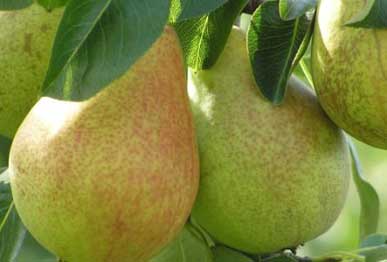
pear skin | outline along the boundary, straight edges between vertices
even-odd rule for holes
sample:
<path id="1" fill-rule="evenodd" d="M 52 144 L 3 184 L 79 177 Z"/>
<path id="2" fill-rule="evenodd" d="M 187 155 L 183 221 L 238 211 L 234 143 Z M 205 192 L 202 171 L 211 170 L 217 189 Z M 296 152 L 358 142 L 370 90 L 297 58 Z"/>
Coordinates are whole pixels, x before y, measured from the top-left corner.
<path id="1" fill-rule="evenodd" d="M 370 145 L 387 150 L 387 29 L 375 29 L 355 28 L 344 26 L 365 7 L 366 1 L 362 0 L 343 0 L 337 1 L 321 0 L 319 4 L 314 32 L 312 48 L 312 74 L 315 87 L 321 105 L 334 122 L 355 138 Z"/>
<path id="2" fill-rule="evenodd" d="M 275 106 L 263 98 L 255 83 L 247 53 L 245 35 L 241 30 L 234 28 L 231 33 L 226 46 L 218 61 L 211 69 L 191 73 L 191 81 L 189 87 L 199 147 L 201 180 L 197 199 L 192 212 L 194 218 L 216 241 L 228 246 L 248 253 L 261 254 L 275 252 L 287 247 L 295 247 L 322 234 L 334 223 L 342 209 L 347 193 L 351 169 L 348 148 L 344 135 L 329 119 L 319 105 L 313 92 L 295 77 L 290 79 L 287 93 L 283 104 Z"/>
<path id="3" fill-rule="evenodd" d="M 193 121 L 188 99 L 186 77 L 180 44 L 177 36 L 172 28 L 167 27 L 165 31 L 146 54 L 141 58 L 121 77 L 90 99 L 82 102 L 66 102 L 44 97 L 35 105 L 22 124 L 15 137 L 10 153 L 10 180 L 16 208 L 27 228 L 40 243 L 61 258 L 69 262 L 140 262 L 147 261 L 178 235 L 188 217 L 198 190 L 199 168 Z"/>
<path id="4" fill-rule="evenodd" d="M 9 138 L 13 137 L 17 129 L 33 105 L 37 102 L 40 92 L 41 86 L 48 68 L 49 60 L 56 31 L 63 13 L 63 9 L 56 9 L 51 12 L 47 12 L 44 8 L 35 3 L 25 9 L 14 11 L 0 11 L 0 134 Z"/>

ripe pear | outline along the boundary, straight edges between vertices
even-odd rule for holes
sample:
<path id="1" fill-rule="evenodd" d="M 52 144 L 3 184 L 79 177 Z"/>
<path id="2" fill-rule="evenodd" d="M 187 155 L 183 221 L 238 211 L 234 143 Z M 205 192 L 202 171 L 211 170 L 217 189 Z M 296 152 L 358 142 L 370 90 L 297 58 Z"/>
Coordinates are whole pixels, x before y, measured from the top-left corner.
<path id="1" fill-rule="evenodd" d="M 217 241 L 230 247 L 250 253 L 272 253 L 288 247 L 293 247 L 312 239 L 326 231 L 335 221 L 343 206 L 347 193 L 351 169 L 348 149 L 344 135 L 329 119 L 320 107 L 313 92 L 297 79 L 291 78 L 283 105 L 275 106 L 263 98 L 256 86 L 247 54 L 245 35 L 241 30 L 234 28 L 231 33 L 226 46 L 218 61 L 211 69 L 191 73 L 190 96 L 193 109 L 199 148 L 201 178 L 198 196 L 192 212 L 194 218 Z"/>
<path id="2" fill-rule="evenodd" d="M 32 107 L 37 102 L 39 95 L 41 86 L 48 68 L 49 60 L 56 31 L 63 13 L 62 8 L 48 12 L 36 3 L 25 9 L 14 11 L 0 11 L 0 120 L 0 135 L 12 138 L 24 118 Z"/>
<path id="3" fill-rule="evenodd" d="M 170 241 L 174 239 L 182 228 L 191 210 L 198 188 L 199 173 L 196 140 L 186 87 L 186 77 L 180 44 L 174 30 L 168 27 L 162 35 L 147 52 L 120 78 L 88 100 L 81 102 L 60 101 L 44 97 L 33 107 L 16 134 L 10 153 L 10 178 L 15 205 L 23 222 L 35 238 L 44 246 L 64 260 L 70 262 L 139 262 L 146 261 L 158 252 Z"/>
<path id="4" fill-rule="evenodd" d="M 337 1 L 321 0 L 319 4 L 313 39 L 312 52 L 312 74 L 314 83 L 319 100 L 323 108 L 334 122 L 352 136 L 366 143 L 379 148 L 387 149 L 387 36 L 387 29 L 375 29 L 353 28 L 344 25 L 349 21 L 365 7 L 366 1 L 362 0 L 341 0 Z"/>

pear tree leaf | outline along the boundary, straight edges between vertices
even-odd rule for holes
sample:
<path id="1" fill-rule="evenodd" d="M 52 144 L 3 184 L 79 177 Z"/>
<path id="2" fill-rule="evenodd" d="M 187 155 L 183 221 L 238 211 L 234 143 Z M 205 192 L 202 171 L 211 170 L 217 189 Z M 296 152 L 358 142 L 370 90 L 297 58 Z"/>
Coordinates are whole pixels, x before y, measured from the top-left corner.
<path id="1" fill-rule="evenodd" d="M 240 13 L 244 6 L 247 4 L 248 0 L 229 0 L 226 4 L 209 14 L 196 18 L 176 23 L 175 26 L 181 40 L 187 64 L 194 69 L 198 70 L 203 69 L 207 69 L 214 65 L 224 48 L 234 22 L 236 18 Z"/>
<path id="2" fill-rule="evenodd" d="M 376 233 L 378 225 L 379 216 L 380 208 L 380 201 L 377 193 L 370 183 L 366 181 L 362 174 L 362 171 L 356 149 L 353 143 L 348 138 L 348 141 L 352 158 L 353 170 L 353 179 L 355 183 L 359 196 L 361 205 L 360 222 L 360 240 L 362 240 L 367 236 Z"/>
<path id="3" fill-rule="evenodd" d="M 299 62 L 293 72 L 294 76 L 295 75 L 304 82 L 304 83 L 313 87 L 313 82 L 311 74 L 311 46 L 309 45 L 304 55 Z"/>
<path id="4" fill-rule="evenodd" d="M 18 255 L 14 261 L 15 262 L 58 262 L 58 258 L 53 254 L 47 250 L 36 241 L 31 234 L 27 231 L 24 239 L 23 244 Z"/>
<path id="5" fill-rule="evenodd" d="M 314 87 L 313 80 L 310 72 L 311 64 L 311 40 L 313 35 L 314 29 L 315 20 L 316 16 L 314 15 L 312 19 L 311 17 L 311 22 L 308 29 L 303 41 L 302 42 L 294 59 L 292 67 L 291 72 L 295 72 L 299 66 L 300 67 L 301 67 L 304 78 L 308 81 L 304 81 L 308 86 L 308 84 L 312 87 Z"/>
<path id="6" fill-rule="evenodd" d="M 379 234 L 373 234 L 368 236 L 367 236 L 362 242 L 360 246 L 361 248 L 358 252 L 358 253 L 366 258 L 366 262 L 375 262 L 387 259 L 387 235 Z"/>
<path id="7" fill-rule="evenodd" d="M 303 15 L 309 10 L 316 7 L 317 5 L 317 0 L 279 0 L 279 9 L 280 17 L 284 20 L 293 20 Z"/>
<path id="8" fill-rule="evenodd" d="M 387 235 L 381 234 L 372 234 L 368 236 L 361 242 L 360 247 L 363 248 L 377 246 L 383 245 L 387 244 Z"/>
<path id="9" fill-rule="evenodd" d="M 16 10 L 23 9 L 29 6 L 33 3 L 33 0 L 0 0 L 0 10 Z"/>
<path id="10" fill-rule="evenodd" d="M 152 258 L 150 262 L 199 262 L 213 262 L 213 256 L 210 249 L 207 245 L 203 238 L 201 238 L 199 233 L 188 223 L 187 223 L 182 231 L 174 241 L 170 243 L 167 247 L 162 250 L 160 254 Z"/>
<path id="11" fill-rule="evenodd" d="M 320 257 L 312 258 L 311 261 L 326 262 L 372 262 L 367 260 L 366 259 L 363 255 L 358 254 L 357 251 L 347 252 L 338 251 L 331 254 L 325 255 Z"/>
<path id="12" fill-rule="evenodd" d="M 250 258 L 241 253 L 231 249 L 224 246 L 215 246 L 217 247 L 213 248 L 214 262 L 255 262 Z"/>
<path id="13" fill-rule="evenodd" d="M 196 232 L 200 234 L 202 239 L 204 239 L 207 244 L 207 246 L 211 247 L 215 247 L 215 243 L 211 236 L 207 233 L 204 228 L 200 226 L 198 222 L 197 222 L 193 216 L 190 216 L 189 222 L 190 224 L 195 230 L 194 232 Z"/>
<path id="14" fill-rule="evenodd" d="M 12 141 L 9 139 L 5 137 L 0 135 L 0 168 L 9 166 L 8 165 L 8 161 L 10 149 Z"/>
<path id="15" fill-rule="evenodd" d="M 213 11 L 221 6 L 229 0 L 172 0 L 171 5 L 171 10 L 170 21 L 173 22 L 181 21 L 201 16 L 209 13 Z"/>
<path id="16" fill-rule="evenodd" d="M 298 262 L 298 260 L 296 256 L 291 253 L 277 253 L 279 254 L 275 254 L 264 259 L 261 259 L 265 262 Z"/>
<path id="17" fill-rule="evenodd" d="M 358 254 L 363 257 L 364 257 L 366 262 L 376 262 L 385 261 L 387 258 L 387 245 L 385 244 L 380 244 L 382 245 L 378 245 L 370 247 L 366 247 L 359 250 L 358 249 Z"/>
<path id="18" fill-rule="evenodd" d="M 305 15 L 293 20 L 286 21 L 281 19 L 279 12 L 278 2 L 274 0 L 268 0 L 258 7 L 253 16 L 248 31 L 248 52 L 255 80 L 263 95 L 273 103 L 278 104 L 282 102 L 289 77 L 297 61 L 301 45 L 305 45 L 304 39 L 306 37 L 312 21 Z"/>
<path id="19" fill-rule="evenodd" d="M 8 172 L 6 171 L 0 175 L 0 261 L 12 261 L 17 255 L 19 251 L 25 235 L 26 230 L 19 217 L 14 206 L 10 187 L 9 182 Z"/>
<path id="20" fill-rule="evenodd" d="M 55 87 L 50 85 L 58 78 L 60 74 L 64 72 L 67 66 L 77 53 L 93 30 L 100 18 L 109 6 L 112 0 L 106 0 L 108 1 L 101 0 L 91 1 L 82 3 L 75 0 L 70 1 L 64 13 L 63 17 L 58 29 L 53 48 L 49 67 L 43 87 L 44 91 L 52 93 Z M 61 89 L 56 92 L 60 93 Z"/>
<path id="21" fill-rule="evenodd" d="M 239 22 L 239 26 L 241 30 L 247 34 L 247 31 L 250 25 L 252 17 L 251 15 L 246 13 L 242 13 L 240 16 Z"/>
<path id="22" fill-rule="evenodd" d="M 366 6 L 360 10 L 358 14 L 357 14 L 346 23 L 347 26 L 355 27 L 368 28 L 387 28 L 387 1 L 383 0 L 367 0 Z"/>
<path id="23" fill-rule="evenodd" d="M 69 0 L 37 0 L 38 3 L 42 6 L 49 11 L 54 10 L 52 9 L 58 8 L 64 6 L 65 6 L 68 1 Z"/>
<path id="24" fill-rule="evenodd" d="M 84 100 L 94 95 L 101 89 L 126 72 L 133 63 L 147 51 L 163 31 L 168 18 L 170 4 L 170 0 L 160 0 L 156 1 L 150 0 L 104 0 L 86 1 L 70 0 L 67 6 L 54 43 L 50 64 L 43 88 L 45 95 L 68 100 Z"/>

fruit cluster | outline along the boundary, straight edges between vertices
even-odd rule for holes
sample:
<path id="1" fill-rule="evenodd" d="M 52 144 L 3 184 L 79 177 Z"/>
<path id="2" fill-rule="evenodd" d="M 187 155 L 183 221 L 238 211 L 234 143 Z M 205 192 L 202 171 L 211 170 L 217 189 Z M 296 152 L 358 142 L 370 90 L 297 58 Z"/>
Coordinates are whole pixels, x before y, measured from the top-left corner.
<path id="1" fill-rule="evenodd" d="M 130 261 L 147 262 L 177 236 L 190 216 L 219 243 L 250 254 L 265 254 L 297 246 L 325 232 L 336 220 L 344 204 L 351 174 L 351 163 L 345 135 L 341 128 L 358 139 L 378 147 L 387 148 L 386 97 L 380 90 L 387 84 L 387 40 L 387 31 L 347 28 L 342 26 L 361 4 L 360 0 L 322 1 L 319 6 L 312 48 L 312 73 L 317 94 L 294 76 L 290 78 L 285 99 L 281 105 L 276 106 L 264 99 L 256 85 L 247 55 L 245 33 L 235 26 L 217 63 L 211 69 L 197 71 L 186 69 L 178 37 L 172 27 L 167 26 L 162 35 L 145 54 L 123 75 L 90 99 L 80 102 L 68 102 L 40 96 L 40 87 L 49 63 L 49 54 L 63 10 L 48 13 L 36 4 L 20 11 L 0 12 L 0 73 L 1 77 L 0 110 L 0 134 L 13 139 L 9 163 L 12 191 L 17 210 L 23 222 L 36 239 L 51 251 L 68 262 Z M 374 51 L 363 51 L 374 45 Z"/>

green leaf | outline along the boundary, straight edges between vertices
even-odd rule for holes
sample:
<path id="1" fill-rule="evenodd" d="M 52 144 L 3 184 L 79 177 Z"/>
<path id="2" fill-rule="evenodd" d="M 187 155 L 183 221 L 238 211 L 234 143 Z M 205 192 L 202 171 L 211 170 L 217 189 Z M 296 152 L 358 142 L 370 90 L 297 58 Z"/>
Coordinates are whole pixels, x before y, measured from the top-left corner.
<path id="1" fill-rule="evenodd" d="M 0 10 L 17 10 L 25 8 L 29 6 L 33 3 L 33 0 L 0 0 Z"/>
<path id="2" fill-rule="evenodd" d="M 366 6 L 361 10 L 358 11 L 360 12 L 351 19 L 351 20 L 346 23 L 347 26 L 355 27 L 370 28 L 387 28 L 387 1 L 383 0 L 367 0 Z"/>
<path id="3" fill-rule="evenodd" d="M 276 0 L 268 0 L 261 5 L 253 15 L 251 23 L 248 32 L 248 50 L 255 80 L 263 95 L 273 103 L 278 104 L 282 102 L 287 84 L 288 79 L 294 66 L 297 61 L 295 61 L 300 47 L 303 43 L 312 22 L 304 15 L 294 20 L 288 21 L 283 21 L 279 15 L 278 4 Z"/>
<path id="4" fill-rule="evenodd" d="M 213 247 L 214 262 L 254 262 L 252 259 L 239 252 L 236 251 L 223 246 L 218 246 L 214 248 Z"/>
<path id="5" fill-rule="evenodd" d="M 160 254 L 153 258 L 152 258 L 150 262 L 199 262 L 213 262 L 213 257 L 210 249 L 207 245 L 203 238 L 201 238 L 199 233 L 189 224 L 187 224 L 177 238 L 165 248 L 164 248 Z"/>
<path id="6" fill-rule="evenodd" d="M 348 141 L 353 162 L 353 177 L 359 196 L 361 205 L 360 222 L 360 239 L 363 240 L 366 236 L 371 234 L 376 233 L 378 225 L 380 204 L 379 198 L 377 193 L 370 183 L 366 181 L 363 177 L 359 159 L 357 153 L 356 149 L 353 143 L 348 138 Z"/>
<path id="7" fill-rule="evenodd" d="M 385 261 L 387 258 L 387 247 L 386 243 L 381 245 L 371 247 L 363 248 L 358 251 L 358 254 L 364 257 L 366 262 L 374 262 Z"/>
<path id="8" fill-rule="evenodd" d="M 252 17 L 251 15 L 246 13 L 242 13 L 240 16 L 239 22 L 239 26 L 241 30 L 247 34 L 248 29 L 250 25 Z"/>
<path id="9" fill-rule="evenodd" d="M 215 247 L 215 243 L 211 236 L 205 230 L 202 226 L 200 226 L 198 222 L 191 216 L 189 220 L 189 224 L 195 229 L 194 232 L 196 232 L 200 234 L 200 238 L 204 239 L 207 244 L 207 246 L 211 247 Z"/>
<path id="10" fill-rule="evenodd" d="M 69 1 L 69 3 L 65 11 L 57 33 L 52 52 L 52 55 L 49 67 L 43 87 L 43 90 L 47 93 L 58 93 L 59 99 L 62 92 L 62 90 L 54 90 L 55 86 L 50 86 L 65 70 L 72 60 L 77 54 L 86 40 L 93 30 L 100 18 L 109 6 L 112 0 L 99 0 L 82 3 L 76 0 Z"/>
<path id="11" fill-rule="evenodd" d="M 42 6 L 49 11 L 53 10 L 53 9 L 61 7 L 65 5 L 69 1 L 67 0 L 37 0 L 38 3 Z"/>
<path id="12" fill-rule="evenodd" d="M 289 256 L 283 254 L 272 256 L 268 258 L 262 260 L 262 262 L 298 262 L 297 258 Z"/>
<path id="13" fill-rule="evenodd" d="M 1 225 L 3 224 L 6 217 L 9 211 L 9 209 L 12 204 L 12 195 L 10 190 L 9 179 L 9 175 L 7 170 L 3 171 L 0 175 L 0 232 L 1 230 Z"/>
<path id="14" fill-rule="evenodd" d="M 293 73 L 295 75 L 305 83 L 313 87 L 313 82 L 311 74 L 311 56 L 310 49 L 311 51 L 310 45 L 305 53 L 305 54 L 301 59 L 294 70 Z"/>
<path id="15" fill-rule="evenodd" d="M 304 56 L 306 52 L 310 46 L 312 37 L 313 36 L 315 20 L 315 16 L 313 16 L 310 21 L 311 21 L 308 28 L 303 40 L 299 47 L 296 55 L 293 61 L 293 63 L 291 71 L 293 72 L 296 66 L 297 66 Z"/>
<path id="16" fill-rule="evenodd" d="M 58 262 L 58 260 L 55 255 L 51 253 L 48 251 L 37 242 L 31 235 L 28 231 L 27 231 L 21 248 L 19 253 L 14 262 Z"/>
<path id="17" fill-rule="evenodd" d="M 381 234 L 373 234 L 368 236 L 361 242 L 360 247 L 363 248 L 377 246 L 387 244 L 387 235 Z"/>
<path id="18" fill-rule="evenodd" d="M 0 176 L 0 261 L 12 261 L 17 255 L 19 251 L 25 235 L 26 230 L 21 221 L 14 207 L 12 197 L 10 186 L 7 181 L 9 180 L 7 172 L 3 172 Z"/>
<path id="19" fill-rule="evenodd" d="M 172 0 L 170 21 L 172 22 L 181 21 L 193 18 L 207 14 L 213 11 L 221 6 L 229 0 Z"/>
<path id="20" fill-rule="evenodd" d="M 203 69 L 207 69 L 214 65 L 223 50 L 234 22 L 236 18 L 249 0 L 230 0 L 229 2 L 213 12 L 207 15 L 194 19 L 188 20 L 174 24 L 181 40 L 187 64 L 191 67 L 197 70 Z"/>
<path id="21" fill-rule="evenodd" d="M 0 135 L 0 168 L 3 167 L 7 167 L 8 165 L 8 161 L 10 149 L 12 141 L 9 139 L 5 137 Z"/>
<path id="22" fill-rule="evenodd" d="M 63 98 L 69 100 L 84 100 L 94 95 L 105 86 L 126 72 L 133 63 L 147 51 L 163 31 L 168 18 L 170 2 L 169 0 L 160 0 L 156 1 L 150 0 L 99 0 L 82 2 L 77 0 L 71 0 L 68 4 L 55 41 L 51 60 L 44 86 L 45 94 L 57 98 Z"/>
<path id="23" fill-rule="evenodd" d="M 364 256 L 357 254 L 357 251 L 351 252 L 339 252 L 341 251 L 315 258 L 312 258 L 311 261 L 316 262 L 365 262 L 366 260 Z"/>
<path id="24" fill-rule="evenodd" d="M 317 0 L 279 0 L 279 10 L 281 18 L 285 20 L 292 20 L 297 18 L 303 15 L 309 10 L 316 7 L 317 5 Z"/>

